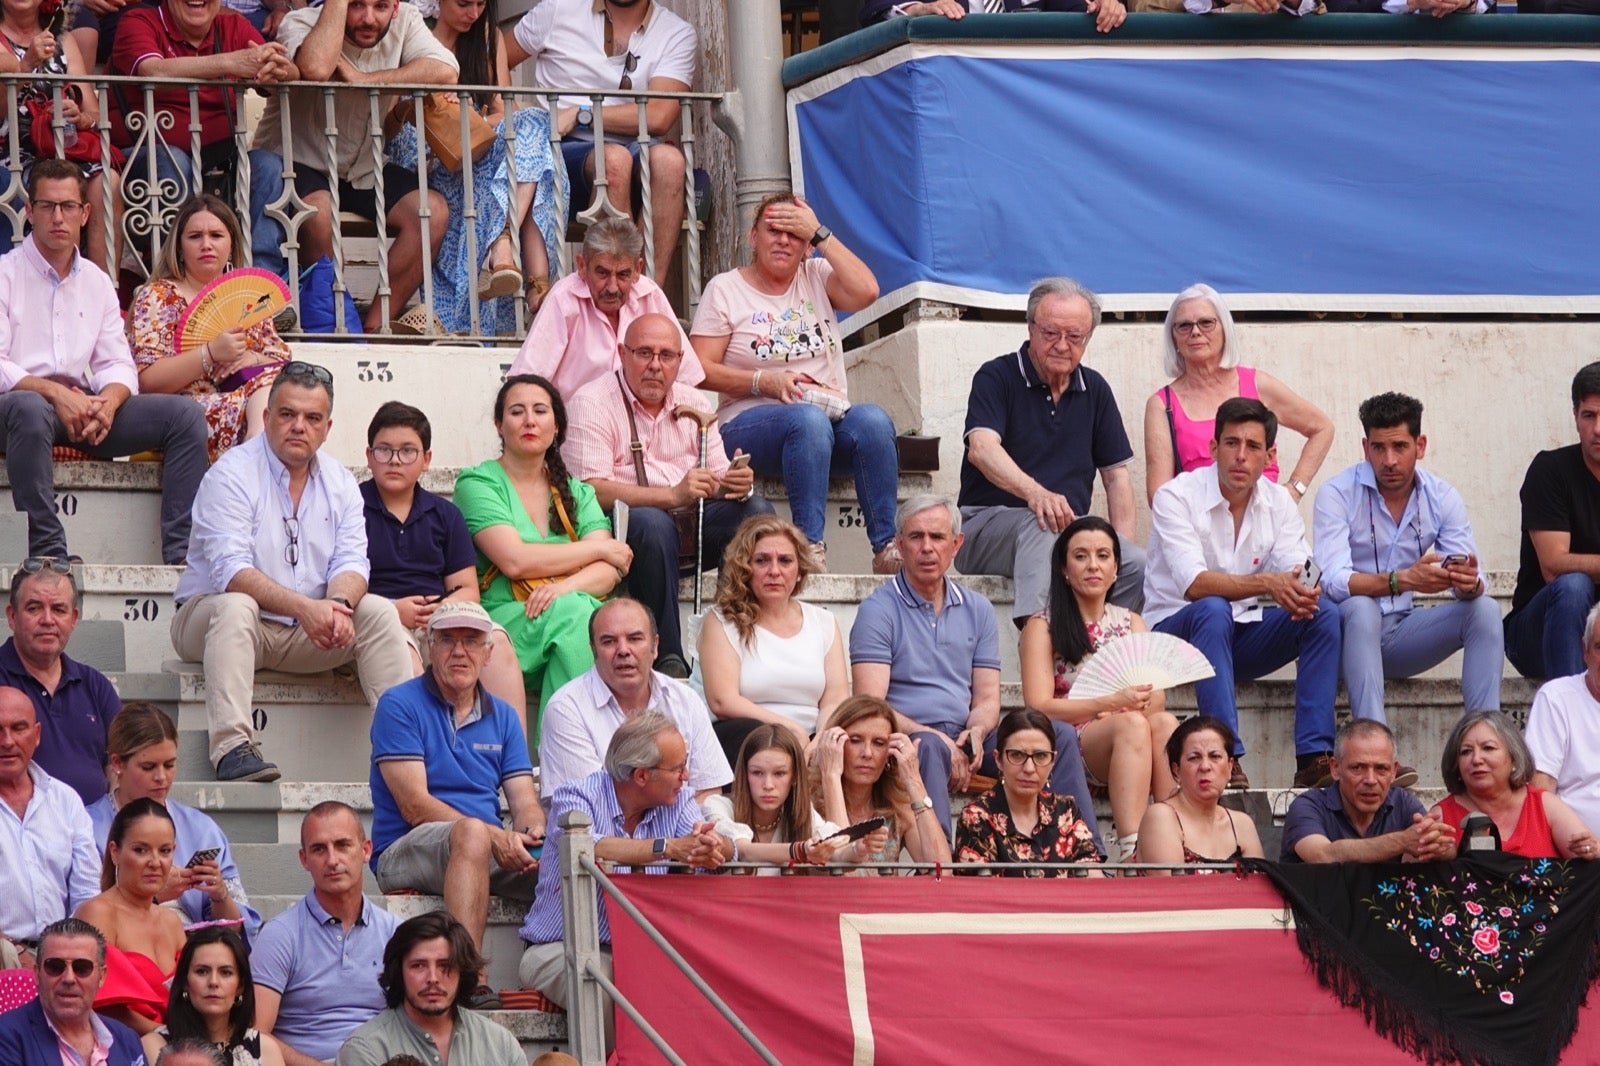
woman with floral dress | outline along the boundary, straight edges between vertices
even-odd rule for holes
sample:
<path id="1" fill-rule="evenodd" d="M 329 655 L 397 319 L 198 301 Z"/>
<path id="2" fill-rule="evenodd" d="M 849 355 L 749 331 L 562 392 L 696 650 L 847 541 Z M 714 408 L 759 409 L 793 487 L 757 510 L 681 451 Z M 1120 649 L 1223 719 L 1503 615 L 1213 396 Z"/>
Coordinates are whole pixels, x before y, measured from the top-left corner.
<path id="1" fill-rule="evenodd" d="M 203 344 L 176 349 L 176 327 L 184 311 L 200 290 L 232 267 L 235 250 L 245 248 L 237 217 L 219 198 L 205 193 L 181 205 L 150 282 L 136 291 L 128 317 L 128 334 L 142 392 L 189 394 L 205 408 L 208 431 L 208 451 L 213 462 L 230 447 L 260 432 L 269 388 L 291 353 L 269 319 L 245 329 L 232 329 Z"/>
<path id="2" fill-rule="evenodd" d="M 1105 601 L 1120 568 L 1120 543 L 1113 527 L 1101 518 L 1086 515 L 1066 527 L 1053 548 L 1048 610 L 1028 619 L 1021 636 L 1020 651 L 1024 704 L 1077 729 L 1083 759 L 1091 784 L 1108 789 L 1117 836 L 1118 858 L 1125 860 L 1137 844 L 1139 825 L 1151 796 L 1166 798 L 1175 788 L 1162 748 L 1178 722 L 1165 708 L 1163 694 L 1148 685 L 1130 687 L 1093 699 L 1071 699 L 1070 688 L 1085 658 L 1108 643 L 1130 633 L 1147 631 L 1139 615 Z"/>

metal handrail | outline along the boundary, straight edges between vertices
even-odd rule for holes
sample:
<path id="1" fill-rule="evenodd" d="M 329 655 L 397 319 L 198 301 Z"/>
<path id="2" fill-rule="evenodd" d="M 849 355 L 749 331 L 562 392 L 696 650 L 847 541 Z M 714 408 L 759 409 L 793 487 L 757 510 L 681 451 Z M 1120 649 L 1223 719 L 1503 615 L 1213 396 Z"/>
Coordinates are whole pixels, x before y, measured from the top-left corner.
<path id="1" fill-rule="evenodd" d="M 679 101 L 681 140 L 686 166 L 684 197 L 687 234 L 682 236 L 688 315 L 692 315 L 700 294 L 700 244 L 695 220 L 694 127 L 688 104 L 720 102 L 724 94 L 560 87 L 482 86 L 406 83 L 373 87 L 298 81 L 261 89 L 221 79 L 143 78 L 122 75 L 0 74 L 10 130 L 21 128 L 19 89 L 41 84 L 51 87 L 58 144 L 64 127 L 61 85 L 90 83 L 100 109 L 97 123 L 83 134 L 98 136 L 105 157 L 117 140 L 133 140 L 119 196 L 107 180 L 97 203 L 108 255 L 147 274 L 185 190 L 201 187 L 202 155 L 199 90 L 208 86 L 226 89 L 231 105 L 231 132 L 238 160 L 234 202 L 246 246 L 252 244 L 250 124 L 245 101 L 249 91 L 278 98 L 283 187 L 270 203 L 258 206 L 259 218 L 277 223 L 283 230 L 281 271 L 286 275 L 299 308 L 303 224 L 308 206 L 294 189 L 295 161 L 288 102 L 297 95 L 318 94 L 327 147 L 300 167 L 334 160 L 338 143 L 336 93 L 366 93 L 367 144 L 358 150 L 372 163 L 378 234 L 375 297 L 384 323 L 390 322 L 389 260 L 383 166 L 390 157 L 382 126 L 388 98 L 411 96 L 411 124 L 421 132 L 423 98 L 434 91 L 499 93 L 506 104 L 505 140 L 508 159 L 517 146 L 513 115 L 528 105 L 556 114 L 562 97 L 582 97 L 595 101 L 594 142 L 606 143 L 600 103 L 607 98 L 633 100 L 639 111 L 640 176 L 643 186 L 646 274 L 655 275 L 647 144 L 652 140 L 644 121 L 647 104 L 660 98 Z M 468 302 L 467 342 L 519 341 L 528 326 L 525 302 L 516 296 L 513 334 L 496 336 L 477 296 L 476 278 L 484 186 L 472 179 L 462 182 L 461 227 L 472 275 L 458 280 Z M 549 138 L 555 193 L 556 243 L 546 251 L 558 276 L 572 270 L 571 253 L 565 241 L 568 202 L 561 135 L 552 123 Z M 419 213 L 425 263 L 419 288 L 422 302 L 434 307 L 436 265 L 426 253 L 438 222 L 427 198 L 429 158 L 419 131 L 416 160 L 407 160 L 423 192 Z M 330 186 L 336 332 L 344 332 L 344 294 L 349 290 L 346 226 L 340 215 L 338 181 Z M 9 174 L 0 195 L 0 217 L 9 222 L 13 245 L 22 241 L 24 220 L 19 139 L 13 135 L 4 164 Z M 592 201 L 578 216 L 581 222 L 621 214 L 609 201 L 604 168 L 597 168 Z M 173 148 L 189 156 L 188 172 L 179 182 L 160 177 L 157 155 Z M 186 90 L 188 123 L 156 105 L 154 93 L 161 88 Z M 523 274 L 520 227 L 512 226 L 512 253 Z M 126 129 L 112 130 L 111 114 L 114 95 Z M 517 182 L 507 166 L 508 199 L 515 201 Z M 468 126 L 463 113 L 461 133 L 464 157 Z M 140 250 L 138 257 L 121 257 L 123 246 Z"/>

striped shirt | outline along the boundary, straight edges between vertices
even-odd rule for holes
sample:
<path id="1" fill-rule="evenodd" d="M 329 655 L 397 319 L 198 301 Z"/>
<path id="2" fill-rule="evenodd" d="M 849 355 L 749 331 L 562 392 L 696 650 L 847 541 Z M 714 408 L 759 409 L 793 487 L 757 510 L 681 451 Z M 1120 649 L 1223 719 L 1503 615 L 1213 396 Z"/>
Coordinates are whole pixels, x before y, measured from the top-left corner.
<path id="1" fill-rule="evenodd" d="M 624 828 L 624 815 L 610 775 L 603 769 L 558 787 L 553 797 L 548 822 L 549 829 L 542 854 L 535 897 L 519 935 L 528 943 L 551 943 L 563 940 L 562 885 L 560 866 L 561 816 L 571 810 L 587 811 L 596 839 L 612 837 L 639 839 L 671 838 L 691 835 L 697 822 L 705 820 L 692 790 L 686 786 L 679 791 L 675 805 L 651 808 L 629 834 Z M 599 942 L 606 945 L 612 941 L 604 893 L 597 886 Z M 667 873 L 667 866 L 648 868 L 645 873 Z M 630 867 L 617 866 L 615 873 L 632 872 Z"/>

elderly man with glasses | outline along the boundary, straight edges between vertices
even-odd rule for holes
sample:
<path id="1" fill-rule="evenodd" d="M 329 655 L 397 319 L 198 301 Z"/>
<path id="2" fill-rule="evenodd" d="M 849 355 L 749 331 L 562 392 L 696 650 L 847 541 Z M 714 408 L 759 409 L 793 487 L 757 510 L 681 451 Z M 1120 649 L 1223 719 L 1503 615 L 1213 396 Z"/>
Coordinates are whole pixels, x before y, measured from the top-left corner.
<path id="1" fill-rule="evenodd" d="M 174 593 L 178 609 L 170 629 L 174 648 L 183 660 L 204 664 L 211 758 L 219 780 L 272 781 L 281 776 L 276 765 L 265 761 L 251 734 L 252 692 L 257 669 L 313 674 L 354 662 L 366 697 L 374 706 L 382 693 L 412 676 L 407 640 L 393 602 L 366 594 L 369 571 L 363 501 L 353 475 L 337 462 L 320 460 L 318 453 L 330 430 L 334 379 L 324 367 L 297 361 L 285 364 L 269 392 L 263 433 L 226 453 L 204 478 L 194 503 L 194 527 L 186 568 Z"/>
<path id="2" fill-rule="evenodd" d="M 621 371 L 598 378 L 578 390 L 568 402 L 570 424 L 584 428 L 568 441 L 564 455 L 573 474 L 593 486 L 602 508 L 611 509 L 619 502 L 627 506 L 627 528 L 618 532 L 635 554 L 627 579 L 630 593 L 649 607 L 659 627 L 660 654 L 655 668 L 670 678 L 687 679 L 678 606 L 680 572 L 719 567 L 726 546 L 742 522 L 754 514 L 773 514 L 771 503 L 753 493 L 753 471 L 743 457 L 730 462 L 714 421 L 705 428 L 703 452 L 699 420 L 677 412 L 704 404 L 698 392 L 678 379 L 686 352 L 678 324 L 666 315 L 642 314 L 630 324 L 618 349 Z"/>
<path id="3" fill-rule="evenodd" d="M 93 1012 L 93 1000 L 105 977 L 106 940 L 95 927 L 77 918 L 64 918 L 43 930 L 35 970 L 39 998 L 0 1016 L 0 1062 L 11 1064 L 93 1063 L 99 1066 L 143 1066 L 146 1060 L 138 1037 L 130 1028 Z"/>
<path id="4" fill-rule="evenodd" d="M 87 183 L 76 163 L 45 158 L 34 165 L 28 176 L 30 234 L 13 253 L 0 258 L 0 447 L 4 452 L 14 509 L 27 513 L 29 555 L 65 557 L 69 548 L 54 493 L 53 448 L 67 445 L 99 460 L 151 450 L 162 451 L 161 556 L 167 564 L 182 564 L 190 530 L 190 508 L 207 465 L 207 430 L 202 409 L 186 396 L 141 394 L 113 279 L 77 251 L 81 234 L 92 213 Z"/>
<path id="5" fill-rule="evenodd" d="M 544 837 L 544 815 L 538 801 L 524 731 L 512 708 L 480 685 L 483 668 L 496 652 L 490 639 L 495 625 L 486 610 L 477 603 L 445 601 L 429 617 L 428 671 L 382 695 L 371 728 L 372 767 L 369 779 L 374 811 L 372 864 L 382 891 L 414 890 L 443 896 L 445 908 L 464 925 L 481 950 L 491 892 L 527 903 L 534 897 L 536 853 Z M 497 1010 L 500 1002 L 485 982 L 466 996 L 466 1006 Z M 505 828 L 499 797 L 504 790 L 513 828 Z"/>
<path id="6" fill-rule="evenodd" d="M 967 536 L 954 564 L 962 573 L 1007 575 L 1015 580 L 1013 619 L 1017 626 L 1046 608 L 1051 550 L 1058 535 L 1076 518 L 1088 513 L 1096 472 L 1104 485 L 1109 520 L 1119 534 L 1122 563 L 1108 600 L 1136 612 L 1143 604 L 1144 551 L 1133 541 L 1135 522 L 1134 495 L 1129 467 L 1133 454 L 1114 395 L 1104 377 L 1081 363 L 1102 314 L 1097 296 L 1070 278 L 1049 278 L 1034 284 L 1027 301 L 1028 339 L 1018 351 L 995 357 L 977 370 L 969 397 L 959 498 Z"/>

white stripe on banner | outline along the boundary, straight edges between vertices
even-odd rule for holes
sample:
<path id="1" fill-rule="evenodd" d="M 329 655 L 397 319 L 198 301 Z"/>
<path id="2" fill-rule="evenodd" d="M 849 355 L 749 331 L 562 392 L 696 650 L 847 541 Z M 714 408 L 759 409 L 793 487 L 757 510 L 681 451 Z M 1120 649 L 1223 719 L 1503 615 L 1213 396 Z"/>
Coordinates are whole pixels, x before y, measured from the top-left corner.
<path id="1" fill-rule="evenodd" d="M 844 983 L 854 1039 L 853 1066 L 871 1066 L 875 1061 L 875 1041 L 870 1017 L 862 940 L 870 936 L 953 936 L 1154 934 L 1229 931 L 1281 931 L 1294 929 L 1292 913 L 1280 908 L 1240 908 L 1228 909 L 1060 913 L 998 913 L 936 912 L 840 913 L 839 921 Z"/>

